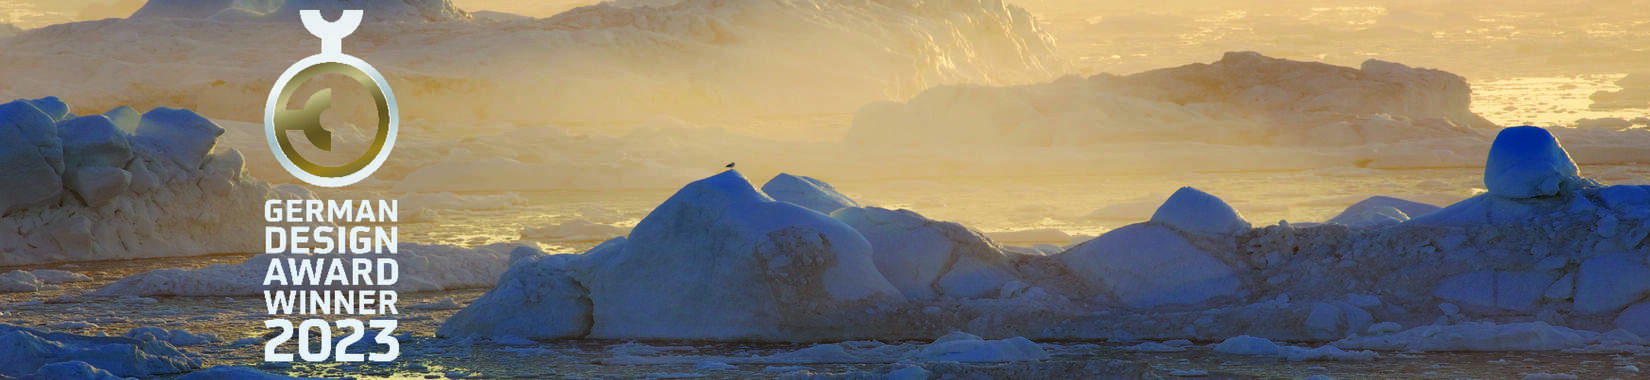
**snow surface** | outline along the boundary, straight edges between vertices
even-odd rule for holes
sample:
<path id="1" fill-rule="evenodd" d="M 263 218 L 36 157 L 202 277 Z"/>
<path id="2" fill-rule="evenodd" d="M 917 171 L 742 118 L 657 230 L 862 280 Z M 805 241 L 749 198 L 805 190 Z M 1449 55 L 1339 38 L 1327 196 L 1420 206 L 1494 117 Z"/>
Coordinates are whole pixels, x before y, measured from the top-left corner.
<path id="1" fill-rule="evenodd" d="M 1252 226 L 1238 212 L 1219 198 L 1192 187 L 1182 187 L 1170 196 L 1151 217 L 1150 221 L 1182 232 L 1201 234 L 1233 234 L 1247 231 Z"/>
<path id="2" fill-rule="evenodd" d="M 130 109 L 111 111 L 114 119 L 104 115 L 72 116 L 67 105 L 54 98 L 15 101 L 0 105 L 0 182 L 6 183 L 0 194 L 0 265 L 187 255 L 254 251 L 258 242 L 241 237 L 258 235 L 262 222 L 256 209 L 264 199 L 289 196 L 241 174 L 243 158 L 238 150 L 214 151 L 214 144 L 224 129 L 188 110 L 159 108 L 140 115 Z"/>
<path id="3" fill-rule="evenodd" d="M 778 201 L 792 203 L 828 215 L 840 209 L 860 206 L 857 202 L 840 193 L 828 183 L 809 177 L 780 173 L 771 179 L 761 187 L 763 192 Z"/>
<path id="4" fill-rule="evenodd" d="M 42 283 L 39 279 L 28 271 L 14 270 L 0 275 L 0 293 L 34 292 L 40 290 Z"/>
<path id="5" fill-rule="evenodd" d="M 986 340 L 971 334 L 960 332 L 953 332 L 937 339 L 932 343 L 921 348 L 917 353 L 918 359 L 930 361 L 986 362 L 997 362 L 1046 359 L 1050 356 L 1037 344 L 1022 337 L 1017 337 L 1001 340 Z"/>
<path id="6" fill-rule="evenodd" d="M 592 304 L 586 288 L 568 273 L 568 264 L 576 255 L 548 255 L 531 247 L 518 247 L 512 254 L 512 264 L 492 289 L 444 322 L 436 333 L 441 337 L 515 337 L 533 339 L 579 338 L 589 333 L 592 322 Z M 625 242 L 623 238 L 617 238 L 599 246 L 586 255 L 600 256 L 607 254 L 596 252 L 621 249 Z"/>
<path id="7" fill-rule="evenodd" d="M 843 337 L 854 332 L 833 330 L 819 319 L 842 312 L 845 306 L 903 297 L 880 275 L 872 259 L 872 246 L 850 227 L 832 218 L 790 203 L 777 202 L 752 186 L 740 173 L 730 170 L 685 186 L 638 223 L 627 238 L 613 239 L 579 256 L 543 256 L 520 250 L 499 286 L 457 314 L 440 328 L 442 336 L 519 337 L 545 338 L 568 337 L 746 340 L 784 340 L 800 336 Z"/>
<path id="8" fill-rule="evenodd" d="M 397 282 L 388 288 L 403 292 L 435 291 L 485 287 L 494 285 L 508 266 L 512 244 L 497 244 L 468 248 L 452 246 L 400 243 L 394 256 L 399 266 L 400 276 Z M 258 296 L 272 287 L 261 284 L 272 260 L 325 258 L 325 255 L 260 254 L 238 264 L 216 264 L 193 270 L 175 269 L 161 269 L 125 277 L 88 294 L 95 296 Z M 337 285 L 326 289 L 335 290 Z"/>
<path id="9" fill-rule="evenodd" d="M 1405 222 L 1413 218 L 1429 214 L 1441 209 L 1437 206 L 1386 196 L 1372 196 L 1350 206 L 1327 222 L 1357 227 L 1371 226 Z"/>

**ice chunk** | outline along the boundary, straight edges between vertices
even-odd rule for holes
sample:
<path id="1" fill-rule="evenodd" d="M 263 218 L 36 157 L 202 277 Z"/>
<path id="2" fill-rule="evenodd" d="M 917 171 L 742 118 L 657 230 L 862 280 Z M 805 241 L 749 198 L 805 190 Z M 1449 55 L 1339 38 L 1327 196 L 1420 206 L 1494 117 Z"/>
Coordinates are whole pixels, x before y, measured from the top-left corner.
<path id="1" fill-rule="evenodd" d="M 1607 254 L 1591 258 L 1581 264 L 1576 280 L 1574 299 L 1576 311 L 1585 314 L 1597 314 L 1614 312 L 1650 294 L 1650 267 L 1646 267 L 1645 261 L 1642 255 L 1625 254 Z"/>
<path id="2" fill-rule="evenodd" d="M 198 371 L 191 372 L 176 379 L 181 380 L 308 380 L 321 378 L 297 377 L 273 374 L 261 371 L 255 368 L 244 366 L 225 366 L 221 365 Z"/>
<path id="3" fill-rule="evenodd" d="M 80 361 L 117 376 L 130 377 L 146 377 L 185 372 L 202 367 L 201 359 L 188 356 L 170 344 L 160 341 L 144 341 L 130 338 L 83 336 L 59 332 L 48 332 L 15 326 L 0 324 L 0 356 L 7 360 L 0 360 L 0 375 L 26 377 L 39 371 L 47 364 L 68 361 Z"/>
<path id="4" fill-rule="evenodd" d="M 1543 293 L 1556 281 L 1557 275 L 1541 272 L 1478 271 L 1448 277 L 1441 281 L 1434 294 L 1439 298 L 1459 304 L 1483 308 L 1519 311 L 1530 311 L 1543 297 Z"/>
<path id="5" fill-rule="evenodd" d="M 1617 316 L 1614 322 L 1616 328 L 1631 332 L 1641 337 L 1650 337 L 1650 301 L 1646 301 L 1630 306 Z"/>
<path id="6" fill-rule="evenodd" d="M 879 272 L 904 295 L 914 299 L 929 299 L 939 295 L 963 297 L 978 297 L 994 293 L 1014 277 L 999 246 L 976 231 L 956 223 L 935 221 L 908 210 L 891 210 L 873 207 L 840 209 L 831 216 L 855 229 L 871 244 L 873 259 Z"/>
<path id="7" fill-rule="evenodd" d="M 131 173 L 119 168 L 103 166 L 89 166 L 72 168 L 65 177 L 66 186 L 71 190 L 88 206 L 100 206 L 109 202 L 127 191 L 132 181 Z"/>
<path id="8" fill-rule="evenodd" d="M 1252 226 L 1238 212 L 1219 198 L 1191 187 L 1182 187 L 1170 196 L 1157 210 L 1152 216 L 1151 221 L 1184 232 L 1204 234 L 1231 234 L 1246 231 Z"/>
<path id="9" fill-rule="evenodd" d="M 1650 208 L 1650 191 L 1640 186 L 1623 186 L 1619 185 L 1600 188 L 1596 194 L 1605 207 L 1618 212 L 1629 212 L 1634 209 L 1643 209 Z"/>
<path id="10" fill-rule="evenodd" d="M 92 280 L 92 278 L 83 274 L 60 270 L 41 269 L 29 271 L 32 274 L 41 282 L 47 284 L 57 284 L 88 281 Z"/>
<path id="11" fill-rule="evenodd" d="M 1097 286 L 1131 307 L 1142 308 L 1174 304 L 1196 304 L 1213 298 L 1235 294 L 1241 284 L 1232 268 L 1207 252 L 1194 246 L 1185 238 L 1174 231 L 1155 224 L 1135 224 L 1111 231 L 1056 256 L 1068 269 L 1092 286 Z"/>
<path id="12" fill-rule="evenodd" d="M 55 123 L 50 116 L 26 101 L 15 101 L 0 105 L 0 183 L 7 184 L 0 187 L 0 215 L 16 210 L 43 204 L 57 200 L 62 190 L 62 149 L 57 136 Z"/>
<path id="13" fill-rule="evenodd" d="M 1344 336 L 1343 331 L 1347 330 L 1347 320 L 1344 316 L 1343 309 L 1331 304 L 1319 302 L 1314 304 L 1304 321 L 1303 326 L 1309 336 L 1318 339 L 1330 339 Z"/>
<path id="14" fill-rule="evenodd" d="M 0 293 L 6 293 L 33 292 L 37 291 L 41 288 L 42 284 L 34 275 L 26 271 L 14 270 L 0 275 Z"/>
<path id="15" fill-rule="evenodd" d="M 224 129 L 213 122 L 187 109 L 157 107 L 143 115 L 134 138 L 141 143 L 146 143 L 165 153 L 181 166 L 187 169 L 195 169 L 200 168 L 207 155 L 214 149 L 217 137 L 224 133 Z"/>
<path id="16" fill-rule="evenodd" d="M 205 344 L 221 341 L 216 335 L 204 333 L 198 334 L 181 329 L 175 329 L 169 330 L 158 327 L 146 326 L 132 329 L 125 334 L 126 337 L 145 341 L 163 341 L 179 347 Z"/>
<path id="17" fill-rule="evenodd" d="M 132 153 L 125 132 L 120 131 L 110 119 L 101 115 L 91 115 L 78 117 L 57 123 L 57 132 L 63 146 L 65 165 L 70 168 L 84 166 L 100 166 L 122 168 L 132 159 Z"/>
<path id="18" fill-rule="evenodd" d="M 122 132 L 128 135 L 135 134 L 143 115 L 131 107 L 123 105 L 112 109 L 101 114 L 106 118 Z"/>
<path id="19" fill-rule="evenodd" d="M 1213 351 L 1219 353 L 1241 355 L 1276 355 L 1281 347 L 1277 344 L 1267 339 L 1245 335 L 1229 338 L 1214 346 Z"/>
<path id="20" fill-rule="evenodd" d="M 1556 138 L 1545 129 L 1530 126 L 1504 128 L 1497 136 L 1492 144 L 1486 164 L 1484 182 L 1490 194 L 1510 198 L 1526 198 L 1555 195 L 1566 188 L 1582 182 L 1578 168 Z"/>
<path id="21" fill-rule="evenodd" d="M 788 202 L 828 215 L 840 209 L 851 207 L 859 207 L 858 203 L 842 194 L 829 184 L 810 177 L 780 173 L 763 185 L 762 191 L 777 201 Z"/>
<path id="22" fill-rule="evenodd" d="M 1414 218 L 1429 214 L 1441 209 L 1437 206 L 1386 196 L 1372 196 L 1350 206 L 1327 222 L 1352 226 L 1361 226 L 1380 225 L 1407 221 Z"/>
<path id="23" fill-rule="evenodd" d="M 840 311 L 842 303 L 879 297 L 900 297 L 899 293 L 877 270 L 868 241 L 850 227 L 829 217 L 789 203 L 775 201 L 755 189 L 741 174 L 731 170 L 685 185 L 635 226 L 622 250 L 594 259 L 586 285 L 595 308 L 592 336 L 601 338 L 722 339 L 807 339 L 812 333 L 828 336 L 845 333 L 804 321 Z M 803 325 L 816 326 L 807 331 L 787 331 Z"/>
<path id="24" fill-rule="evenodd" d="M 59 379 L 66 380 L 70 379 L 83 380 L 121 380 L 126 379 L 95 367 L 83 361 L 74 360 L 54 363 L 41 366 L 38 371 L 33 374 L 33 378 L 44 379 Z"/>
<path id="25" fill-rule="evenodd" d="M 43 112 L 54 121 L 63 121 L 69 114 L 69 108 L 66 103 L 62 101 L 56 96 L 49 96 L 41 98 L 29 100 L 24 100 L 28 103 L 34 106 Z"/>
<path id="26" fill-rule="evenodd" d="M 568 272 L 568 262 L 576 257 L 572 255 L 545 255 L 540 251 L 513 262 L 494 288 L 442 323 L 436 334 L 443 337 L 466 337 L 471 336 L 492 338 L 513 337 L 536 339 L 580 338 L 589 333 L 592 323 L 592 304 L 586 288 Z M 624 238 L 616 238 L 593 249 L 588 255 L 604 255 L 600 251 L 621 250 L 625 244 Z M 517 251 L 536 249 L 521 247 Z"/>
<path id="27" fill-rule="evenodd" d="M 1049 355 L 1037 344 L 1022 337 L 1016 337 L 1000 340 L 985 340 L 977 336 L 962 332 L 952 332 L 917 350 L 916 358 L 923 361 L 952 361 L 969 363 L 982 362 L 999 362 L 1048 359 Z"/>

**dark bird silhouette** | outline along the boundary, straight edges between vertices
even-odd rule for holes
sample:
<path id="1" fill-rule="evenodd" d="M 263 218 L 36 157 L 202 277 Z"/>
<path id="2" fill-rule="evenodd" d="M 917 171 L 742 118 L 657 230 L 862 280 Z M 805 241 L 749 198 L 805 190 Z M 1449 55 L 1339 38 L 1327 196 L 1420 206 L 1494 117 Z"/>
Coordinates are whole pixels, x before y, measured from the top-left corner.
<path id="1" fill-rule="evenodd" d="M 735 167 L 735 163 L 733 162 L 731 162 L 724 166 L 727 168 L 731 169 Z"/>

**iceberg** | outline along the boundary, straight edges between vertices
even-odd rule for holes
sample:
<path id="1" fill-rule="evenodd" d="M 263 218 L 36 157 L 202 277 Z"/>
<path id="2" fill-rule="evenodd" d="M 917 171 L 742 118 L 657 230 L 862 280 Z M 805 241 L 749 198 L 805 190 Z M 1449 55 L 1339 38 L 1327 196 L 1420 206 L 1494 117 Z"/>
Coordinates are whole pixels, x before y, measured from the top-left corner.
<path id="1" fill-rule="evenodd" d="M 543 256 L 531 250 L 518 251 L 498 286 L 444 323 L 439 332 L 443 336 L 558 338 L 772 340 L 850 338 L 857 334 L 827 322 L 835 315 L 903 297 L 876 269 L 871 244 L 851 227 L 835 219 L 797 205 L 777 201 L 756 189 L 739 172 L 731 170 L 688 184 L 646 216 L 626 238 L 615 238 L 583 254 Z"/>
<path id="2" fill-rule="evenodd" d="M 255 251 L 258 243 L 244 236 L 257 236 L 262 223 L 256 208 L 265 199 L 292 195 L 240 174 L 245 159 L 235 149 L 214 153 L 215 142 L 224 129 L 188 110 L 161 108 L 139 115 L 129 108 L 117 109 L 105 115 L 72 116 L 66 104 L 53 98 L 13 101 L 0 106 L 0 180 L 6 183 L 0 194 L 0 265 L 9 265 Z"/>
<path id="3" fill-rule="evenodd" d="M 621 249 L 585 258 L 593 261 L 584 284 L 595 307 L 591 337 L 737 340 L 791 339 L 810 336 L 842 336 L 851 332 L 830 330 L 830 325 L 808 322 L 822 315 L 838 314 L 844 305 L 884 298 L 897 298 L 901 295 L 875 268 L 870 244 L 852 228 L 826 216 L 789 203 L 777 202 L 753 187 L 739 172 L 730 170 L 685 186 L 636 225 Z"/>

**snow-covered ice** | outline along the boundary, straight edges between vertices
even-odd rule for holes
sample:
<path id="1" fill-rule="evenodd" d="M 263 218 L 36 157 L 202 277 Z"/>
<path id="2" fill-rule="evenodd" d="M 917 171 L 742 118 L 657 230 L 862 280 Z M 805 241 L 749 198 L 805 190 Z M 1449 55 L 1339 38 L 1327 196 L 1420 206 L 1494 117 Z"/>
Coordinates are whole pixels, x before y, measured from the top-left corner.
<path id="1" fill-rule="evenodd" d="M 1039 345 L 1022 337 L 1017 337 L 1001 340 L 986 340 L 971 334 L 960 332 L 955 332 L 941 337 L 917 351 L 917 357 L 922 360 L 939 360 L 963 362 L 998 362 L 1047 359 L 1048 355 Z"/>
<path id="2" fill-rule="evenodd" d="M 1130 307 L 1147 308 L 1162 305 L 1187 305 L 1198 304 L 1213 298 L 1231 295 L 1237 292 L 1241 282 L 1233 268 L 1192 243 L 1176 231 L 1154 224 L 1136 224 L 1113 230 L 1052 257 L 1061 260 L 1070 271 L 1092 286 L 1102 289 Z"/>
<path id="3" fill-rule="evenodd" d="M 1552 134 L 1545 129 L 1525 126 L 1506 128 L 1500 131 L 1491 147 L 1485 167 L 1484 183 L 1490 194 L 1510 198 L 1526 198 L 1556 195 L 1562 190 L 1567 190 L 1583 183 L 1577 166 Z"/>
<path id="4" fill-rule="evenodd" d="M 731 171 L 689 185 L 651 214 L 627 239 L 616 239 L 579 256 L 543 256 L 529 251 L 493 292 L 467 308 L 444 327 L 444 335 L 635 338 L 688 338 L 801 341 L 863 337 L 935 337 L 963 328 L 994 337 L 1022 336 L 1033 339 L 1234 339 L 1221 351 L 1266 353 L 1293 360 L 1370 360 L 1377 355 L 1359 350 L 1620 350 L 1634 345 L 1647 294 L 1645 237 L 1650 235 L 1650 193 L 1637 186 L 1602 186 L 1580 177 L 1565 191 L 1532 199 L 1483 194 L 1440 208 L 1389 197 L 1370 197 L 1342 215 L 1369 215 L 1360 209 L 1388 208 L 1393 218 L 1361 222 L 1249 226 L 1225 201 L 1188 189 L 1164 202 L 1157 220 L 1126 226 L 1047 256 L 1003 247 L 963 225 L 932 220 L 911 211 L 866 206 L 839 208 L 828 221 L 818 212 L 770 199 Z M 818 270 L 778 278 L 809 283 L 775 281 L 771 263 L 729 266 L 762 252 L 799 222 L 833 244 L 828 248 L 796 250 L 814 243 L 799 240 L 785 252 L 852 253 L 859 281 L 890 284 L 883 297 L 829 297 L 830 271 Z M 945 279 L 970 260 L 987 270 L 961 284 L 991 286 L 957 293 Z M 719 312 L 730 305 L 766 305 L 734 330 Z M 664 325 L 655 305 L 671 305 L 672 320 L 702 321 L 691 328 Z M 1515 149 L 1501 157 L 1515 161 L 1556 156 L 1548 151 Z M 647 287 L 654 293 L 601 291 L 615 283 Z M 831 303 L 831 312 L 798 319 L 795 312 Z M 767 237 L 737 227 L 778 218 L 766 224 Z M 511 311 L 505 304 L 545 305 L 545 311 Z M 1269 349 L 1259 341 L 1317 342 Z M 678 293 L 674 289 L 708 289 L 717 296 Z M 673 267 L 669 285 L 652 268 Z M 665 251 L 622 263 L 615 257 Z M 652 323 L 617 323 L 646 316 Z M 751 288 L 766 289 L 760 297 L 746 294 Z M 657 258 L 693 258 L 690 264 Z"/>
<path id="5" fill-rule="evenodd" d="M 1428 204 L 1397 198 L 1385 196 L 1372 196 L 1347 207 L 1344 211 L 1332 218 L 1327 222 L 1358 227 L 1399 223 L 1437 211 L 1440 207 Z"/>
<path id="6" fill-rule="evenodd" d="M 1191 187 L 1182 187 L 1170 196 L 1153 214 L 1150 221 L 1182 232 L 1204 234 L 1232 234 L 1247 231 L 1252 227 L 1237 211 L 1220 198 Z"/>
<path id="7" fill-rule="evenodd" d="M 7 359 L 0 362 L 0 375 L 22 377 L 69 373 L 96 373 L 103 371 L 121 377 L 147 377 L 185 372 L 202 367 L 202 360 L 186 354 L 165 341 L 110 337 L 83 336 L 59 332 L 50 332 L 15 326 L 0 324 L 0 356 Z M 59 367 L 47 367 L 53 363 L 80 362 L 88 365 L 70 364 Z"/>
<path id="8" fill-rule="evenodd" d="M 592 323 L 592 305 L 587 288 L 571 276 L 567 267 L 574 255 L 548 255 L 531 247 L 517 247 L 512 255 L 511 265 L 492 289 L 443 323 L 437 334 L 448 337 L 516 337 L 534 339 L 578 338 L 588 334 Z M 617 238 L 594 249 L 585 255 L 603 255 L 599 251 L 614 250 L 623 246 L 624 238 Z"/>
<path id="9" fill-rule="evenodd" d="M 583 282 L 595 307 L 591 336 L 612 338 L 635 337 L 721 339 L 767 339 L 805 335 L 822 326 L 809 326 L 804 321 L 839 312 L 845 304 L 901 296 L 875 268 L 870 244 L 850 227 L 826 216 L 789 203 L 778 202 L 756 190 L 740 173 L 730 170 L 685 186 L 638 223 L 620 249 L 592 252 L 588 280 Z M 820 331 L 827 336 L 846 333 Z"/>
<path id="10" fill-rule="evenodd" d="M 730 170 L 683 187 L 640 222 L 627 237 L 611 240 L 582 255 L 541 257 L 530 253 L 515 262 L 496 288 L 443 326 L 442 335 L 561 337 L 788 340 L 797 337 L 851 337 L 856 332 L 842 331 L 825 323 L 830 316 L 856 309 L 848 305 L 871 306 L 878 300 L 901 299 L 901 293 L 877 272 L 869 242 L 852 228 L 825 215 L 788 203 L 775 201 L 752 186 L 740 173 Z M 524 313 L 515 305 L 526 302 L 537 306 Z"/>
<path id="11" fill-rule="evenodd" d="M 829 184 L 806 176 L 798 176 L 785 173 L 780 173 L 764 184 L 761 189 L 765 193 L 776 200 L 795 204 L 828 215 L 840 209 L 861 206 L 856 202 L 842 194 Z"/>
<path id="12" fill-rule="evenodd" d="M 243 158 L 237 150 L 214 151 L 215 140 L 224 129 L 189 110 L 158 108 L 140 115 L 117 112 L 115 120 L 103 115 L 73 116 L 65 104 L 54 98 L 12 101 L 0 107 L 0 182 L 8 183 L 0 192 L 0 246 L 0 264 L 9 265 L 255 251 L 257 242 L 243 236 L 256 236 L 261 225 L 256 208 L 265 198 L 285 195 L 258 181 L 241 175 Z"/>

